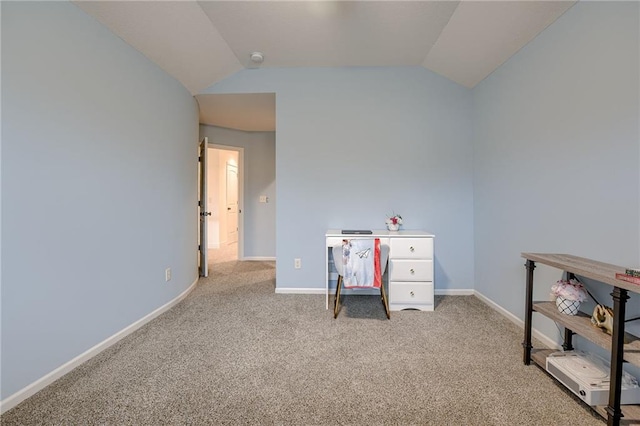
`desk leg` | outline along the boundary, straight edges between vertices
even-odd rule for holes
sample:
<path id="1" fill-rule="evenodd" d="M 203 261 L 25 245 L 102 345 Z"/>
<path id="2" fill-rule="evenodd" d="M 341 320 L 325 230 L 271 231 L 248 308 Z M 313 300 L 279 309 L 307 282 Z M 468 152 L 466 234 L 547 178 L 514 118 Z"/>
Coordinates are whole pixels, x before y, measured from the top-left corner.
<path id="1" fill-rule="evenodd" d="M 527 260 L 525 264 L 527 273 L 526 280 L 526 292 L 525 313 L 524 340 L 522 344 L 524 349 L 523 358 L 524 365 L 530 365 L 532 345 L 531 340 L 532 317 L 533 307 L 533 275 L 535 267 L 535 261 Z"/>
<path id="2" fill-rule="evenodd" d="M 325 251 L 325 261 L 324 265 L 325 269 L 325 296 L 326 308 L 328 311 L 329 307 L 329 266 L 328 268 L 329 262 L 329 249 L 328 244 L 326 244 Z"/>
<path id="3" fill-rule="evenodd" d="M 613 308 L 614 314 L 613 325 L 610 381 L 609 403 L 606 409 L 608 416 L 607 424 L 610 426 L 616 426 L 620 424 L 622 413 L 620 408 L 622 375 L 624 335 L 625 315 L 626 302 L 629 298 L 627 290 L 615 286 L 613 292 Z"/>

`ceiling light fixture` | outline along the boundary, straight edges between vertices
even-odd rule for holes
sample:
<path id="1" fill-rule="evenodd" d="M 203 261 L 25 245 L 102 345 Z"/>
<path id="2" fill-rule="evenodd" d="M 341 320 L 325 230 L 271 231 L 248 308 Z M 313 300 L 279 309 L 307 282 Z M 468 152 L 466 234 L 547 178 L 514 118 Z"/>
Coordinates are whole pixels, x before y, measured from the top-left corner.
<path id="1" fill-rule="evenodd" d="M 260 52 L 254 52 L 250 54 L 250 57 L 251 61 L 257 64 L 259 64 L 263 62 L 264 60 L 264 55 Z"/>

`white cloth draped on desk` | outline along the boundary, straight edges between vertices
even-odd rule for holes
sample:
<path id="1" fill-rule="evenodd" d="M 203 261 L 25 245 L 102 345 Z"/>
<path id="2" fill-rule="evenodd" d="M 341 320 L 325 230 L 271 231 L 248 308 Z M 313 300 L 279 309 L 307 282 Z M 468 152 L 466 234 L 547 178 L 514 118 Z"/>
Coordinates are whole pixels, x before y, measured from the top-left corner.
<path id="1" fill-rule="evenodd" d="M 359 239 L 343 240 L 343 254 L 342 259 L 344 270 L 343 280 L 345 288 L 380 288 L 381 284 L 380 251 L 380 241 L 377 237 L 376 239 Z"/>

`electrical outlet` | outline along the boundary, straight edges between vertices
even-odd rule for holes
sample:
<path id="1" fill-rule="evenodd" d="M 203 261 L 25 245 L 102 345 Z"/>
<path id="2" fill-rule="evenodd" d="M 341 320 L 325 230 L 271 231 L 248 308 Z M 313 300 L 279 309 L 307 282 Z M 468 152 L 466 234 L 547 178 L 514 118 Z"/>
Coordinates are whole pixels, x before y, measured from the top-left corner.
<path id="1" fill-rule="evenodd" d="M 171 280 L 171 268 L 167 268 L 165 271 L 165 281 L 167 282 Z"/>
<path id="2" fill-rule="evenodd" d="M 299 258 L 295 258 L 294 261 L 294 268 L 297 269 L 301 269 L 301 259 Z"/>

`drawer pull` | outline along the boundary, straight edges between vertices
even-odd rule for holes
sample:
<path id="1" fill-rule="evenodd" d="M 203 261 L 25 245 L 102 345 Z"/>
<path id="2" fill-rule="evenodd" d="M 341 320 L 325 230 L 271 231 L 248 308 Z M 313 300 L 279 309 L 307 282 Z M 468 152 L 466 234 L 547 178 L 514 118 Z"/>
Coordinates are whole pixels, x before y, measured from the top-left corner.
<path id="1" fill-rule="evenodd" d="M 413 291 L 410 292 L 411 297 L 414 297 L 415 295 Z"/>
<path id="2" fill-rule="evenodd" d="M 412 252 L 416 251 L 415 250 L 413 246 L 410 246 L 409 250 Z"/>
<path id="3" fill-rule="evenodd" d="M 415 271 L 412 267 L 410 270 L 411 275 L 412 274 L 416 273 L 415 272 Z"/>

